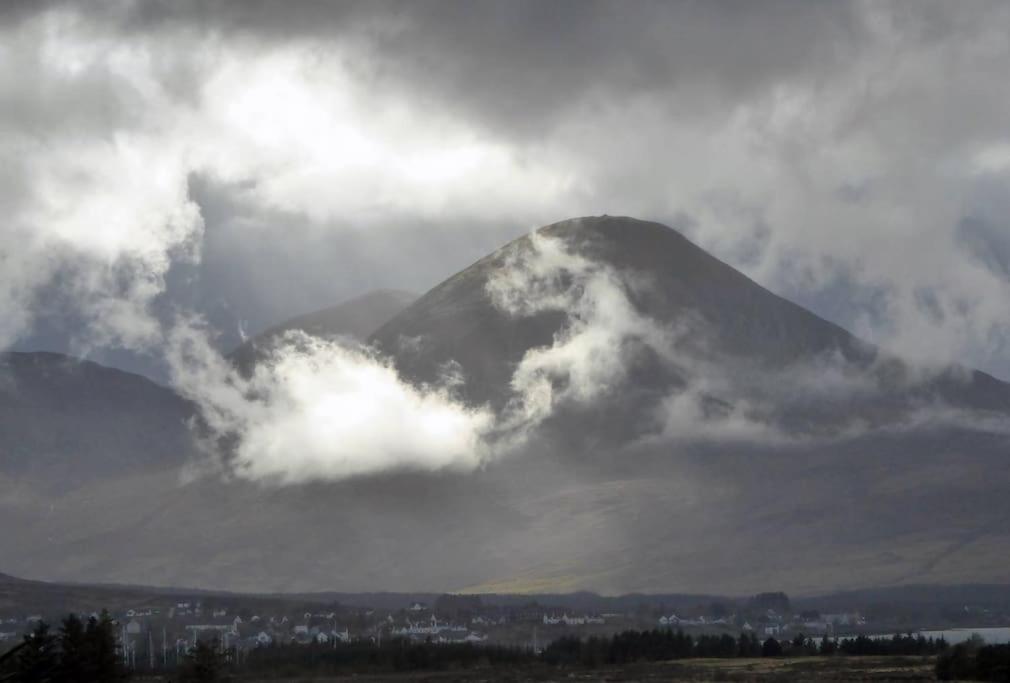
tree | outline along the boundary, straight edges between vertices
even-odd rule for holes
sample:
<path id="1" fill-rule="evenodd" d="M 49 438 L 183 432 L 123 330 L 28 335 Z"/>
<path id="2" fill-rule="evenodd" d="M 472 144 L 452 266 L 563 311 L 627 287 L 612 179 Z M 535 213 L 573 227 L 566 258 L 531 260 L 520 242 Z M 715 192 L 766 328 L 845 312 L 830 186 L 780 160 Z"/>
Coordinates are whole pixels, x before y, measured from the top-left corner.
<path id="1" fill-rule="evenodd" d="M 759 657 L 762 653 L 762 647 L 756 635 L 743 632 L 739 635 L 737 653 L 738 657 Z"/>
<path id="2" fill-rule="evenodd" d="M 57 680 L 55 676 L 59 662 L 56 646 L 56 638 L 50 632 L 48 624 L 40 620 L 30 634 L 25 635 L 24 644 L 18 653 L 16 660 L 14 680 L 23 683 L 44 683 Z"/>
<path id="3" fill-rule="evenodd" d="M 115 623 L 107 611 L 103 610 L 98 618 L 93 617 L 89 618 L 84 634 L 84 668 L 86 676 L 85 680 L 96 683 L 116 683 L 127 678 L 118 650 L 115 628 Z"/>
<path id="4" fill-rule="evenodd" d="M 969 680 L 977 678 L 976 663 L 972 650 L 967 643 L 962 643 L 955 646 L 938 658 L 935 668 L 935 672 L 938 680 Z"/>
<path id="5" fill-rule="evenodd" d="M 186 659 L 179 672 L 179 681 L 186 683 L 209 683 L 221 680 L 226 666 L 226 659 L 220 651 L 220 645 L 218 639 L 211 641 L 198 641 L 194 648 L 187 654 Z"/>
<path id="6" fill-rule="evenodd" d="M 76 614 L 70 614 L 63 620 L 58 637 L 60 652 L 59 679 L 68 683 L 88 682 L 90 674 L 88 664 L 88 643 L 84 624 Z"/>
<path id="7" fill-rule="evenodd" d="M 770 637 L 763 643 L 762 650 L 762 657 L 778 657 L 783 655 L 783 650 L 781 645 L 774 637 Z"/>

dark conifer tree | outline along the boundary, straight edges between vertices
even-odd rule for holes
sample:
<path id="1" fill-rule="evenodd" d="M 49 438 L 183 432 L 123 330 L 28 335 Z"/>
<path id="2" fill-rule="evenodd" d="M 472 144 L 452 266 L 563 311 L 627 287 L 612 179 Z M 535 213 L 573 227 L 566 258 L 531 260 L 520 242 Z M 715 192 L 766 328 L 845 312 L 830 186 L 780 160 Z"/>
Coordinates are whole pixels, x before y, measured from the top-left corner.
<path id="1" fill-rule="evenodd" d="M 59 662 L 56 644 L 56 638 L 51 634 L 47 623 L 40 620 L 30 634 L 24 636 L 24 645 L 17 654 L 14 680 L 20 683 L 47 683 L 56 681 L 57 669 Z"/>
<path id="2" fill-rule="evenodd" d="M 226 666 L 225 656 L 220 651 L 220 644 L 216 639 L 212 641 L 198 641 L 196 645 L 188 655 L 179 673 L 179 681 L 186 683 L 209 683 L 222 680 Z"/>
<path id="3" fill-rule="evenodd" d="M 783 650 L 781 644 L 773 637 L 769 637 L 764 643 L 762 647 L 762 657 L 778 657 L 783 655 Z"/>
<path id="4" fill-rule="evenodd" d="M 87 680 L 96 683 L 117 683 L 127 678 L 126 672 L 121 660 L 116 636 L 115 623 L 108 612 L 104 609 L 98 618 L 93 617 L 89 618 L 85 631 L 84 641 L 85 645 L 85 669 L 88 676 Z"/>
<path id="5" fill-rule="evenodd" d="M 68 683 L 84 683 L 88 681 L 91 674 L 88 667 L 88 644 L 84 624 L 76 614 L 70 614 L 63 620 L 58 637 L 60 653 L 59 675 L 61 681 Z"/>

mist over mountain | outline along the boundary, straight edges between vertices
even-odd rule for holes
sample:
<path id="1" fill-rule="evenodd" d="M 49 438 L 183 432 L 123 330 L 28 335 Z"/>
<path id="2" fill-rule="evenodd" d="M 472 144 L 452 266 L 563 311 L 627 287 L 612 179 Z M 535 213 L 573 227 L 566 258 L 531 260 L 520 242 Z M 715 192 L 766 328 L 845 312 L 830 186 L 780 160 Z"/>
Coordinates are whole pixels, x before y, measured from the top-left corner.
<path id="1" fill-rule="evenodd" d="M 654 410 L 657 404 L 688 390 L 692 375 L 696 376 L 702 413 L 719 413 L 749 401 L 754 416 L 792 431 L 834 432 L 852 428 L 897 426 L 917 412 L 933 409 L 990 413 L 1001 418 L 1010 410 L 1010 386 L 986 374 L 960 367 L 918 367 L 860 340 L 843 329 L 768 291 L 664 225 L 627 218 L 602 216 L 573 219 L 556 223 L 515 241 L 440 284 L 380 328 L 371 340 L 395 358 L 402 375 L 420 384 L 438 382 L 448 364 L 459 365 L 461 383 L 458 394 L 473 405 L 488 402 L 501 409 L 514 395 L 514 374 L 532 349 L 554 346 L 570 365 L 582 353 L 589 363 L 607 362 L 599 355 L 622 358 L 623 372 L 588 403 L 598 411 L 602 403 L 624 424 Z M 558 241 L 566 253 L 606 269 L 605 295 L 622 301 L 630 320 L 604 319 L 608 312 L 571 311 L 572 302 L 585 300 L 585 278 L 558 264 L 540 263 L 542 277 L 555 291 L 520 291 L 520 299 L 540 298 L 548 303 L 519 315 L 495 303 L 493 288 L 504 275 L 529 266 L 522 259 L 536 258 L 534 239 Z M 570 327 L 606 325 L 619 347 L 592 347 L 564 337 Z M 656 343 L 643 343 L 641 330 L 632 329 L 643 320 L 670 334 Z M 550 381 L 572 382 L 571 365 Z M 661 430 L 661 424 L 639 424 L 638 431 Z M 571 299 L 550 302 L 558 293 Z M 605 428 L 614 435 L 613 421 Z"/>
<path id="2" fill-rule="evenodd" d="M 287 331 L 302 331 L 315 337 L 328 338 L 344 337 L 363 342 L 383 324 L 405 308 L 417 298 L 415 294 L 397 290 L 375 290 L 328 308 L 300 315 L 278 324 L 247 340 L 231 352 L 230 357 L 244 374 L 248 374 L 257 361 L 263 359 Z"/>
<path id="3" fill-rule="evenodd" d="M 475 428 L 488 455 L 474 465 L 393 459 L 381 468 L 349 473 L 326 461 L 328 450 L 301 457 L 310 444 L 291 394 L 260 396 L 269 383 L 252 384 L 256 410 L 236 439 L 250 438 L 258 418 L 276 418 L 271 401 L 280 401 L 292 441 L 250 452 L 249 459 L 278 455 L 271 474 L 300 463 L 298 479 L 213 471 L 186 481 L 157 454 L 185 450 L 187 402 L 144 380 L 92 365 L 13 357 L 12 376 L 25 399 L 4 402 L 2 420 L 13 425 L 30 405 L 35 424 L 49 424 L 53 438 L 11 441 L 21 463 L 105 458 L 118 465 L 57 495 L 40 479 L 0 478 L 0 515 L 17 522 L 0 541 L 5 570 L 17 575 L 254 590 L 305 590 L 666 591 L 739 593 L 779 587 L 800 594 L 884 584 L 1004 581 L 1008 517 L 1005 419 L 1010 411 L 1010 387 L 986 375 L 959 368 L 918 366 L 862 342 L 842 329 L 775 295 L 660 224 L 606 216 L 562 221 L 520 238 L 443 282 L 400 311 L 405 297 L 377 294 L 282 324 L 267 339 L 288 328 L 316 334 L 369 337 L 377 351 L 349 351 L 301 336 L 292 356 L 260 358 L 263 382 L 289 381 L 300 368 L 323 385 L 332 367 L 318 359 L 332 353 L 351 371 L 395 368 L 414 389 L 387 388 L 422 406 L 420 416 L 456 417 L 442 410 L 484 411 Z M 68 437 L 82 422 L 104 437 L 128 421 L 129 435 L 80 449 Z M 326 422 L 344 420 L 358 404 L 342 400 L 318 415 Z M 104 423 L 86 412 L 89 399 L 100 399 Z M 245 409 L 241 391 L 225 408 Z M 254 344 L 235 353 L 256 355 Z"/>

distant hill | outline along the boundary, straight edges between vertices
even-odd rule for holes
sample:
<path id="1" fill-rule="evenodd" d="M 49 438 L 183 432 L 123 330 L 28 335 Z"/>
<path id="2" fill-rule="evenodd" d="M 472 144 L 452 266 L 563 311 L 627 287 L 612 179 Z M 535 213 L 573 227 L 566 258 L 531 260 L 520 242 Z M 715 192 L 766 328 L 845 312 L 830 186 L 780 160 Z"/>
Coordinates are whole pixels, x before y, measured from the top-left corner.
<path id="1" fill-rule="evenodd" d="M 117 611 L 152 607 L 166 609 L 180 601 L 198 601 L 230 608 L 234 613 L 243 610 L 306 610 L 318 605 L 398 610 L 416 602 L 432 605 L 439 603 L 440 593 L 394 592 L 368 593 L 242 593 L 153 586 L 46 582 L 18 578 L 0 573 L 0 613 L 39 614 L 53 621 L 69 612 L 87 613 L 104 608 Z M 857 612 L 884 614 L 888 616 L 910 615 L 919 623 L 944 623 L 950 621 L 950 613 L 965 613 L 965 606 L 1004 609 L 1010 608 L 1010 585 L 955 585 L 910 585 L 792 598 L 792 606 L 795 611 L 814 609 L 824 613 Z M 750 594 L 720 595 L 689 593 L 635 593 L 608 595 L 583 591 L 570 593 L 514 594 L 476 594 L 484 606 L 521 607 L 534 602 L 542 606 L 584 612 L 633 612 L 645 605 L 663 605 L 669 610 L 690 609 L 718 602 L 731 605 L 749 601 Z"/>
<path id="2" fill-rule="evenodd" d="M 230 358 L 247 375 L 258 360 L 263 357 L 283 334 L 292 330 L 300 330 L 314 336 L 326 338 L 346 337 L 359 341 L 364 341 L 383 324 L 405 308 L 417 298 L 415 294 L 397 290 L 376 290 L 328 308 L 301 315 L 282 322 L 251 338 L 232 351 Z"/>
<path id="3" fill-rule="evenodd" d="M 2 457 L 1 477 L 26 477 L 59 487 L 77 485 L 84 481 L 162 469 L 176 469 L 193 453 L 186 422 L 194 413 L 194 407 L 171 390 L 140 376 L 54 353 L 11 353 L 0 353 L 0 453 Z"/>

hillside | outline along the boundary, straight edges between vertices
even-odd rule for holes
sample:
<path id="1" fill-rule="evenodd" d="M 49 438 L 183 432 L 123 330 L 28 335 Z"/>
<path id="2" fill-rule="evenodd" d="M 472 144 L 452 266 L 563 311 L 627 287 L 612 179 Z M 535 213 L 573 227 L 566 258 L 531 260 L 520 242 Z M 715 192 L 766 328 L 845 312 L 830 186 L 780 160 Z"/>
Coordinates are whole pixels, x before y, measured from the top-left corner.
<path id="1" fill-rule="evenodd" d="M 414 294 L 396 290 L 376 290 L 328 308 L 304 314 L 282 322 L 249 339 L 231 352 L 230 358 L 244 374 L 248 374 L 258 359 L 263 357 L 284 333 L 293 330 L 301 330 L 311 335 L 325 338 L 346 337 L 359 341 L 364 341 L 383 324 L 405 308 L 417 298 Z"/>
<path id="2" fill-rule="evenodd" d="M 766 290 L 661 224 L 604 217 L 563 221 L 540 231 L 580 259 L 557 271 L 538 271 L 541 284 L 564 289 L 563 306 L 543 306 L 523 315 L 509 314 L 491 298 L 496 283 L 521 274 L 535 239 L 523 237 L 445 281 L 388 320 L 370 337 L 412 382 L 438 382 L 450 360 L 459 365 L 462 399 L 507 413 L 519 400 L 516 370 L 531 355 L 562 344 L 564 352 L 548 358 L 570 374 L 542 372 L 554 392 L 548 417 L 527 423 L 529 440 L 474 472 L 398 472 L 337 482 L 283 487 L 207 478 L 185 483 L 151 451 L 127 467 L 111 467 L 59 491 L 10 467 L 0 477 L 0 515 L 9 530 L 0 539 L 5 572 L 49 579 L 178 585 L 249 591 L 468 591 L 512 593 L 594 590 L 741 594 L 775 589 L 798 595 L 880 586 L 1009 582 L 1010 506 L 1005 420 L 1010 411 L 1010 391 L 1004 382 L 962 368 L 917 368 Z M 97 366 L 76 370 L 48 361 L 37 366 L 18 358 L 18 377 L 37 383 L 24 400 L 0 405 L 5 423 L 31 422 L 35 441 L 11 441 L 43 462 L 73 462 L 72 434 L 79 424 L 98 459 L 102 439 L 122 428 L 134 436 L 177 424 L 186 405 L 156 385 L 147 388 L 168 406 L 139 400 L 120 386 L 148 386 Z M 578 371 L 599 380 L 600 390 L 570 395 Z M 94 418 L 84 400 L 63 401 L 87 393 L 109 401 Z M 587 291 L 610 307 L 586 307 L 580 299 Z M 666 348 L 653 330 L 677 330 Z M 526 306 L 536 298 L 521 290 L 515 300 Z M 599 374 L 619 358 L 622 371 Z M 567 364 L 587 349 L 588 363 Z M 690 410 L 676 413 L 683 397 Z"/>
<path id="3" fill-rule="evenodd" d="M 882 427 L 901 423 L 915 411 L 938 401 L 957 410 L 991 412 L 998 416 L 1010 415 L 1010 386 L 982 373 L 955 367 L 921 370 L 854 337 L 849 332 L 770 292 L 664 225 L 629 218 L 604 216 L 573 219 L 542 227 L 535 236 L 560 242 L 569 253 L 605 268 L 619 281 L 634 313 L 660 328 L 679 331 L 669 345 L 678 359 L 673 363 L 659 362 L 655 349 L 640 350 L 627 359 L 627 381 L 603 400 L 607 413 L 621 412 L 616 421 L 627 425 L 636 415 L 677 392 L 691 375 L 705 382 L 708 401 L 730 407 L 745 402 L 759 404 L 777 426 L 792 430 L 842 430 L 855 421 Z M 447 362 L 459 363 L 466 382 L 460 393 L 472 404 L 490 403 L 500 408 L 513 396 L 510 384 L 517 365 L 530 350 L 549 347 L 572 323 L 563 310 L 542 310 L 523 316 L 513 315 L 493 303 L 489 288 L 517 267 L 515 256 L 530 253 L 533 238 L 527 234 L 439 284 L 380 328 L 371 340 L 395 358 L 402 374 L 418 383 L 436 382 Z M 656 425 L 643 424 L 634 433 L 647 432 Z M 418 340 L 404 349 L 402 339 Z M 615 419 L 605 427 L 612 434 Z"/>
<path id="4" fill-rule="evenodd" d="M 112 476 L 176 468 L 193 452 L 185 422 L 194 414 L 194 408 L 172 391 L 141 376 L 54 353 L 11 353 L 0 354 L 0 452 L 3 464 L 0 476 L 43 481 L 52 486 L 63 487 Z"/>

